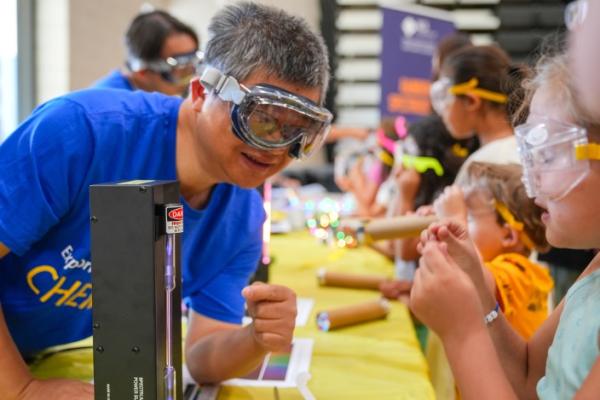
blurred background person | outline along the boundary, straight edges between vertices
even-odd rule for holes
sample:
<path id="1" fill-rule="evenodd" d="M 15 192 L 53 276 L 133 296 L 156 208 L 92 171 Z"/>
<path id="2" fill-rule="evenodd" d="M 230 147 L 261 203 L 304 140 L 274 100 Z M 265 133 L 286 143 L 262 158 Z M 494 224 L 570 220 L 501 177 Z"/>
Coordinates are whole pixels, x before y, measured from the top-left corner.
<path id="1" fill-rule="evenodd" d="M 93 86 L 99 88 L 110 88 L 130 90 L 142 90 L 150 92 L 159 92 L 170 95 L 185 95 L 190 81 L 200 64 L 201 58 L 199 51 L 199 37 L 193 29 L 168 13 L 161 10 L 155 10 L 148 12 L 142 12 L 133 19 L 125 34 L 125 42 L 127 53 L 127 58 L 124 67 L 113 71 L 105 77 L 95 82 Z"/>

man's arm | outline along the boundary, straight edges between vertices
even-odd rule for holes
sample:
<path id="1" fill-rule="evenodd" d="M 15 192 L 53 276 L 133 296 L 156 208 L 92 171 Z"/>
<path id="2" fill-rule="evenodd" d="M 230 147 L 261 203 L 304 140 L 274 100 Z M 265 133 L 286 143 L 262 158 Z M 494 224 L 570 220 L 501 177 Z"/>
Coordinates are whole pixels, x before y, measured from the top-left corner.
<path id="1" fill-rule="evenodd" d="M 0 372 L 0 391 L 2 400 L 93 400 L 93 385 L 78 381 L 62 379 L 42 380 L 34 379 L 19 352 L 9 332 L 1 306 L 0 309 Z M 0 242 L 0 259 L 10 253 L 10 249 Z"/>
<path id="2" fill-rule="evenodd" d="M 0 391 L 6 399 L 22 399 L 27 387 L 33 379 L 24 361 L 20 355 L 11 337 L 6 324 L 2 310 L 0 308 L 0 368 L 3 372 L 0 375 Z M 7 248 L 2 244 L 0 251 L 4 255 L 8 253 Z"/>
<path id="3" fill-rule="evenodd" d="M 191 375 L 197 383 L 213 383 L 240 376 L 250 371 L 260 363 L 267 352 L 282 350 L 292 342 L 296 313 L 296 295 L 288 288 L 276 285 L 255 284 L 244 289 L 243 294 L 247 301 L 249 314 L 253 318 L 253 322 L 247 326 L 243 327 L 209 318 L 191 310 L 190 319 L 185 345 L 186 362 Z"/>
<path id="4" fill-rule="evenodd" d="M 3 313 L 0 307 L 0 372 L 0 391 L 2 400 L 92 400 L 94 394 L 92 385 L 88 383 L 63 379 L 43 380 L 37 380 L 33 378 L 26 365 L 19 353 L 11 337 L 6 324 Z M 2 250 L 5 251 L 6 247 L 2 245 Z"/>
<path id="5" fill-rule="evenodd" d="M 267 351 L 257 345 L 250 330 L 250 325 L 244 327 L 234 324 L 230 324 L 206 317 L 191 310 L 187 335 L 185 344 L 186 362 L 191 375 L 197 383 L 210 383 L 219 382 L 235 376 L 241 376 L 250 371 L 260 363 Z"/>

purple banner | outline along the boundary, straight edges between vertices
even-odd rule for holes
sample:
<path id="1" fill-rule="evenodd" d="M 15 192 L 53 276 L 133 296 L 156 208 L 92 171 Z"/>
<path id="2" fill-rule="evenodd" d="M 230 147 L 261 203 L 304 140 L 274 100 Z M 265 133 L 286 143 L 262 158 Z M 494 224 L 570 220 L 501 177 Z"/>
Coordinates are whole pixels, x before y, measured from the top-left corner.
<path id="1" fill-rule="evenodd" d="M 451 14 L 440 10 L 421 6 L 409 6 L 399 8 L 382 7 L 383 21 L 381 32 L 382 38 L 382 50 L 380 58 L 382 67 L 380 83 L 381 87 L 381 95 L 380 108 L 382 118 L 387 117 L 404 116 L 409 122 L 414 121 L 430 113 L 429 89 L 431 80 L 432 57 L 439 42 L 443 37 L 455 32 L 454 24 L 450 18 Z"/>

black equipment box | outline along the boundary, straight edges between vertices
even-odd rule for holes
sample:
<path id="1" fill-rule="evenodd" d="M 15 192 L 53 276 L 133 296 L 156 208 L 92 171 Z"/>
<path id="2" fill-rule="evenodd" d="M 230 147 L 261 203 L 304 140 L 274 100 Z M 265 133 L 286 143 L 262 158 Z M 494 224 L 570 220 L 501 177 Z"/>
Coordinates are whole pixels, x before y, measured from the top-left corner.
<path id="1" fill-rule="evenodd" d="M 167 225 L 175 224 L 175 229 L 183 228 L 183 209 L 179 203 L 179 184 L 174 181 L 129 181 L 117 183 L 90 185 L 93 312 L 94 371 L 95 400 L 182 400 L 181 298 L 180 235 L 166 235 Z M 170 292 L 164 288 L 174 268 L 173 287 Z M 171 263 L 166 261 L 168 255 L 172 255 Z M 167 317 L 167 306 L 172 314 Z"/>

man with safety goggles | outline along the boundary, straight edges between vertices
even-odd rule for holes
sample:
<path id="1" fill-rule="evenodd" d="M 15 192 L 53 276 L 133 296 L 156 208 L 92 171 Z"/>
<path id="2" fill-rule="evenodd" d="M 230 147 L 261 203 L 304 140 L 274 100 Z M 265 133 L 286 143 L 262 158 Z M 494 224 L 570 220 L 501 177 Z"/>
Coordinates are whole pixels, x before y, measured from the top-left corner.
<path id="1" fill-rule="evenodd" d="M 545 117 L 530 117 L 531 122 L 518 126 L 515 130 L 519 153 L 523 164 L 523 181 L 530 197 L 539 197 L 554 201 L 563 198 L 585 178 L 589 172 L 591 160 L 600 160 L 600 143 L 589 143 L 586 129 L 576 125 L 553 120 Z"/>
<path id="2" fill-rule="evenodd" d="M 138 89 L 150 92 L 159 92 L 171 95 L 185 95 L 190 81 L 198 71 L 201 65 L 202 53 L 198 51 L 199 45 L 199 38 L 193 29 L 166 12 L 158 10 L 139 14 L 131 23 L 127 31 L 125 38 L 127 49 L 127 58 L 124 70 L 116 70 L 95 83 L 94 87 L 134 90 Z"/>
<path id="3" fill-rule="evenodd" d="M 282 88 L 264 83 L 260 83 L 249 88 L 238 82 L 235 78 L 224 74 L 216 68 L 206 66 L 200 80 L 203 86 L 218 96 L 221 100 L 229 103 L 232 129 L 237 138 L 252 147 L 260 150 L 269 151 L 281 149 L 287 149 L 289 155 L 294 158 L 304 158 L 309 156 L 321 146 L 330 128 L 332 114 L 326 109 L 318 105 L 312 100 L 303 96 L 295 94 Z"/>
<path id="4" fill-rule="evenodd" d="M 90 260 L 89 186 L 96 183 L 136 179 L 179 180 L 186 225 L 181 249 L 182 295 L 189 309 L 184 357 L 192 377 L 200 383 L 215 382 L 244 375 L 260 364 L 268 352 L 289 349 L 295 332 L 296 296 L 288 287 L 269 284 L 246 285 L 255 270 L 263 248 L 262 231 L 265 215 L 262 199 L 254 188 L 287 166 L 295 158 L 307 157 L 321 145 L 328 131 L 332 115 L 321 106 L 329 79 L 327 51 L 322 38 L 308 27 L 306 22 L 281 10 L 251 1 L 224 6 L 211 20 L 204 58 L 206 68 L 201 78 L 192 80 L 187 99 L 140 91 L 96 89 L 79 91 L 53 100 L 38 108 L 0 147 L 0 165 L 8 166 L 0 177 L 0 199 L 7 199 L 0 208 L 0 265 L 6 285 L 0 285 L 0 371 L 15 371 L 8 379 L 0 379 L 0 392 L 8 398 L 47 399 L 93 399 L 92 385 L 72 380 L 35 380 L 22 360 L 52 346 L 74 342 L 92 334 L 92 303 L 74 295 L 74 302 L 61 300 L 56 288 L 92 287 L 90 273 L 63 268 L 65 252 L 79 260 Z M 246 309 L 253 320 L 249 325 L 240 325 Z M 42 274 L 53 279 L 37 279 L 42 265 Z"/>

